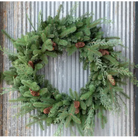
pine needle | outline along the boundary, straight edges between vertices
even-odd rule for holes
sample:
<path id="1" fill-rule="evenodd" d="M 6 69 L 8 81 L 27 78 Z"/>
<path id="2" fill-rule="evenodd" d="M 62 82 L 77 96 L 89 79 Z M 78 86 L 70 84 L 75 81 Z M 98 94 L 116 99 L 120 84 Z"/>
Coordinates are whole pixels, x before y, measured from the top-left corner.
<path id="1" fill-rule="evenodd" d="M 27 16 L 29 15 L 26 15 L 29 22 L 34 30 L 35 31 L 36 31 L 35 28 L 32 23 L 29 17 Z"/>
<path id="2" fill-rule="evenodd" d="M 1 30 L 4 35 L 8 37 L 6 38 L 8 38 L 13 42 L 15 42 L 15 38 L 14 40 L 5 30 Z"/>

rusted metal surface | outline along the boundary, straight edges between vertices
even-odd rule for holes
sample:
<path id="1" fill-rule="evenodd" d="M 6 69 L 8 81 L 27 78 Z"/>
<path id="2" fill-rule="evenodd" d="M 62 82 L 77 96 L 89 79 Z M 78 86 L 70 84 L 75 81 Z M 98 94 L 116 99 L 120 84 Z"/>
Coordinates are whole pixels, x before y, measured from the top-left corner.
<path id="1" fill-rule="evenodd" d="M 3 109 L 3 97 L 0 95 L 0 136 L 4 135 L 2 134 L 3 126 L 3 113 L 2 115 Z M 3 28 L 3 4 L 4 3 L 0 2 L 0 30 Z M 1 50 L 0 52 L 0 72 L 2 72 L 3 68 L 3 56 Z M 2 41 L 3 43 L 2 38 L 2 34 L 0 31 L 0 45 L 2 45 Z M 2 89 L 2 82 L 0 82 L 0 93 L 2 92 L 1 87 Z"/>
<path id="2" fill-rule="evenodd" d="M 78 7 L 75 13 L 75 16 L 78 17 L 86 12 L 94 12 L 93 20 L 104 17 L 113 21 L 113 23 L 109 24 L 101 25 L 102 29 L 105 33 L 105 36 L 119 36 L 127 48 L 117 47 L 116 50 L 122 50 L 122 54 L 126 57 L 133 63 L 133 42 L 134 36 L 133 32 L 134 28 L 134 2 L 89 2 L 79 2 Z M 39 11 L 42 10 L 43 15 L 43 19 L 46 20 L 49 15 L 55 16 L 58 8 L 60 4 L 63 4 L 64 9 L 62 11 L 61 17 L 66 16 L 75 2 L 52 2 L 9 2 L 3 3 L 4 10 L 3 15 L 4 25 L 3 27 L 10 35 L 16 39 L 27 32 L 33 30 L 30 25 L 26 18 L 26 14 L 28 14 L 30 19 L 37 30 L 37 19 Z M 89 74 L 89 70 L 84 71 L 82 68 L 82 63 L 79 63 L 79 55 L 78 51 L 72 55 L 73 56 L 68 57 L 66 52 L 56 58 L 49 58 L 49 63 L 42 69 L 40 73 L 45 74 L 45 78 L 46 78 L 50 81 L 52 85 L 59 89 L 59 91 L 68 93 L 69 87 L 79 92 L 80 88 L 86 84 Z M 9 103 L 8 100 L 10 99 L 17 98 L 18 95 L 16 91 L 13 93 L 11 92 L 3 96 L 3 136 L 49 136 L 53 135 L 56 130 L 57 125 L 45 126 L 45 131 L 40 130 L 40 127 L 36 124 L 29 128 L 24 126 L 29 122 L 29 114 L 19 118 L 13 118 L 13 115 L 18 112 L 18 108 L 13 108 L 13 105 L 18 105 L 18 103 Z M 100 122 L 96 115 L 95 120 L 95 129 L 94 136 L 134 136 L 134 112 L 133 101 L 134 97 L 133 86 L 129 80 L 123 80 L 127 82 L 127 86 L 124 87 L 125 92 L 130 96 L 130 100 L 125 100 L 127 107 L 127 114 L 125 114 L 125 108 L 122 104 L 122 110 L 120 114 L 108 112 L 105 113 L 108 119 L 108 123 L 106 125 L 104 129 L 101 129 Z M 5 48 L 9 48 L 11 52 L 16 52 L 11 42 L 4 36 L 3 39 L 3 45 Z M 4 70 L 8 70 L 11 64 L 5 55 L 3 59 L 3 64 Z M 67 136 L 71 135 L 70 129 L 64 128 L 63 136 Z M 76 129 L 77 128 L 73 128 L 75 135 L 79 135 Z M 6 87 L 11 87 L 4 83 L 3 86 Z M 35 110 L 30 114 L 35 114 L 36 112 Z"/>

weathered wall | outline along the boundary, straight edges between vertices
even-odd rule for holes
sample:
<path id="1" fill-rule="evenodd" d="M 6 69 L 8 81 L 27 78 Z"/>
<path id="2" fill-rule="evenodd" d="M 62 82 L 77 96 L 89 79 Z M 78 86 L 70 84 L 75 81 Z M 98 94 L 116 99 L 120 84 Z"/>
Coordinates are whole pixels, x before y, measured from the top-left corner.
<path id="1" fill-rule="evenodd" d="M 133 41 L 134 37 L 133 33 L 134 27 L 134 2 L 79 2 L 78 8 L 75 14 L 76 17 L 78 17 L 86 12 L 94 12 L 93 20 L 103 17 L 107 17 L 107 19 L 112 19 L 113 23 L 109 25 L 102 25 L 102 29 L 104 30 L 106 36 L 120 36 L 123 43 L 128 49 L 118 47 L 117 50 L 122 50 L 124 55 L 128 58 L 133 62 Z M 45 21 L 47 19 L 48 15 L 55 16 L 59 5 L 63 4 L 64 8 L 63 13 L 60 17 L 65 16 L 74 4 L 74 2 L 7 2 L 2 4 L 4 8 L 3 16 L 3 20 L 4 28 L 11 36 L 15 38 L 20 37 L 22 33 L 24 34 L 32 29 L 29 23 L 26 18 L 26 14 L 28 14 L 36 29 L 37 27 L 37 22 L 38 12 L 42 9 L 43 16 Z M 89 71 L 83 71 L 82 67 L 82 63 L 79 63 L 79 53 L 77 52 L 72 55 L 73 56 L 68 57 L 66 52 L 57 58 L 49 58 L 49 62 L 47 66 L 40 72 L 46 75 L 45 76 L 51 83 L 62 92 L 68 93 L 69 88 L 72 88 L 74 90 L 79 91 L 80 88 L 86 84 L 89 73 Z M 18 119 L 12 117 L 18 110 L 18 108 L 13 108 L 13 105 L 17 105 L 17 103 L 8 103 L 8 100 L 15 98 L 19 95 L 15 92 L 13 93 L 11 92 L 3 96 L 3 135 L 14 136 L 49 136 L 53 135 L 58 125 L 51 125 L 50 127 L 46 127 L 45 131 L 40 130 L 37 124 L 34 125 L 30 128 L 26 128 L 25 125 L 28 121 L 28 115 Z M 125 110 L 122 105 L 122 111 L 119 115 L 110 113 L 106 113 L 108 118 L 108 122 L 103 130 L 101 129 L 100 122 L 96 116 L 95 121 L 96 124 L 95 129 L 95 135 L 110 136 L 129 136 L 134 135 L 134 112 L 133 99 L 134 95 L 133 86 L 129 80 L 125 80 L 128 84 L 124 89 L 126 93 L 130 96 L 130 100 L 125 101 L 127 104 L 127 114 L 125 114 Z M 11 51 L 15 51 L 11 42 L 5 37 L 3 37 L 3 46 L 10 49 Z M 4 56 L 3 65 L 5 70 L 9 69 L 11 65 L 6 56 Z M 64 129 L 64 135 L 71 135 L 69 129 Z M 4 83 L 3 87 L 11 87 Z M 75 127 L 74 130 L 75 134 L 78 135 Z M 32 115 L 35 111 L 31 113 Z"/>
<path id="2" fill-rule="evenodd" d="M 3 102 L 3 98 L 0 94 L 0 136 L 2 136 L 3 122 L 3 116 L 2 112 Z M 0 1 L 0 30 L 3 28 L 3 11 L 2 4 Z M 1 50 L 0 52 L 0 72 L 2 72 L 3 68 L 3 56 Z M 2 32 L 0 31 L 0 44 L 1 46 L 3 41 L 2 40 Z M 1 87 L 2 89 L 2 83 L 0 80 L 0 92 L 2 92 Z"/>

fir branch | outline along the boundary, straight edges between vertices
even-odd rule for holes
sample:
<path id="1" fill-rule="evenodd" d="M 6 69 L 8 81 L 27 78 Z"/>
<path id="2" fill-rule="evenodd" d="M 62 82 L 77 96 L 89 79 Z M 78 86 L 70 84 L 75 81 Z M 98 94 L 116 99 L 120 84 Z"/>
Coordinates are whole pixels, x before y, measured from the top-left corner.
<path id="1" fill-rule="evenodd" d="M 82 127 L 80 126 L 82 125 L 76 124 L 77 129 L 80 135 L 80 136 L 84 136 L 84 132 Z"/>
<path id="2" fill-rule="evenodd" d="M 100 58 L 96 57 L 95 60 L 94 60 L 96 65 L 98 69 L 101 69 L 102 74 L 101 72 L 102 76 L 102 80 L 104 85 L 106 85 L 106 82 L 105 82 L 107 74 L 108 74 L 106 70 L 107 66 L 103 64 Z"/>
<path id="3" fill-rule="evenodd" d="M 0 47 L 0 51 L 1 51 L 6 55 L 15 55 L 16 57 L 16 54 L 11 51 L 7 48 L 3 47 L 3 49 L 1 45 Z"/>
<path id="4" fill-rule="evenodd" d="M 115 58 L 109 55 L 105 55 L 104 58 L 110 61 L 113 65 L 117 66 L 119 63 Z"/>
<path id="5" fill-rule="evenodd" d="M 92 133 L 93 133 L 94 129 L 93 131 L 94 127 L 93 129 L 94 123 L 94 106 L 93 106 L 89 109 L 88 114 L 88 116 L 86 120 L 84 130 L 84 134 L 86 134 L 87 135 L 89 131 Z M 92 126 L 92 127 L 91 128 L 91 126 Z"/>
<path id="6" fill-rule="evenodd" d="M 109 37 L 104 37 L 104 39 L 120 39 L 120 37 L 111 36 Z"/>
<path id="7" fill-rule="evenodd" d="M 43 21 L 42 17 L 43 18 L 41 10 L 38 15 L 38 31 L 41 31 L 42 29 L 42 27 L 41 22 Z"/>
<path id="8" fill-rule="evenodd" d="M 101 120 L 101 124 L 102 130 L 107 122 L 107 119 L 104 115 L 103 110 L 104 110 L 101 106 L 99 111 L 98 116 Z"/>
<path id="9" fill-rule="evenodd" d="M 133 73 L 129 71 L 129 69 L 128 68 L 124 68 L 122 67 L 118 68 L 114 67 L 115 68 L 111 68 L 111 70 L 115 71 L 122 75 L 130 77 L 133 77 Z"/>
<path id="10" fill-rule="evenodd" d="M 61 136 L 61 131 L 63 130 L 64 126 L 64 121 L 62 120 L 58 126 L 58 127 L 54 135 L 55 136 Z"/>
<path id="11" fill-rule="evenodd" d="M 11 40 L 13 42 L 15 42 L 15 38 L 14 40 L 5 30 L 1 30 L 4 35 L 8 37 L 7 38 Z"/>
<path id="12" fill-rule="evenodd" d="M 34 107 L 30 107 L 30 108 L 23 110 L 13 116 L 14 117 L 20 118 L 18 117 L 21 116 L 21 117 L 25 115 L 26 113 L 30 113 L 33 109 L 34 111 Z"/>
<path id="13" fill-rule="evenodd" d="M 27 16 L 29 15 L 26 15 L 28 20 L 35 32 L 36 32 L 35 28 L 32 23 L 29 17 Z"/>
<path id="14" fill-rule="evenodd" d="M 12 108 L 20 108 L 20 109 L 25 107 L 29 107 L 30 105 L 30 103 L 18 103 L 18 105 L 11 105 Z"/>
<path id="15" fill-rule="evenodd" d="M 35 119 L 35 121 L 31 122 L 26 125 L 26 127 L 28 127 L 36 123 L 40 123 L 48 118 L 46 117 L 41 117 L 43 118 L 38 119 L 40 118 Z M 43 130 L 43 129 L 42 128 L 42 130 Z"/>
<path id="16" fill-rule="evenodd" d="M 11 92 L 15 92 L 17 90 L 15 88 L 11 88 L 6 87 L 2 88 L 3 90 L 2 94 L 1 92 L 0 95 L 1 95 Z"/>
<path id="17" fill-rule="evenodd" d="M 62 7 L 62 5 L 60 5 L 58 11 L 57 15 L 57 19 L 59 19 Z"/>
<path id="18" fill-rule="evenodd" d="M 112 110 L 112 101 L 109 96 L 110 95 L 108 95 L 105 93 L 104 93 L 102 88 L 100 88 L 100 100 L 102 105 L 108 110 Z"/>

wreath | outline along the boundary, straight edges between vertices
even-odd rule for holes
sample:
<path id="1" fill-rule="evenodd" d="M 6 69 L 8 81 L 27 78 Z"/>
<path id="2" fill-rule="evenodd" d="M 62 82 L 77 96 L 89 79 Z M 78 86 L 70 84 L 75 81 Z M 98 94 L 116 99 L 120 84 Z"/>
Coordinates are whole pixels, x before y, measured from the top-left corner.
<path id="1" fill-rule="evenodd" d="M 129 98 L 120 86 L 120 84 L 125 85 L 122 79 L 130 78 L 133 83 L 137 85 L 137 82 L 132 72 L 129 71 L 130 63 L 122 60 L 121 51 L 115 51 L 114 47 L 119 45 L 123 46 L 118 37 L 103 37 L 103 33 L 98 25 L 105 22 L 105 19 L 99 19 L 92 22 L 92 15 L 86 14 L 76 19 L 71 14 L 61 19 L 59 18 L 62 5 L 60 5 L 57 15 L 53 18 L 49 15 L 47 21 L 43 21 L 41 11 L 39 15 L 39 26 L 37 31 L 30 22 L 34 30 L 22 36 L 16 40 L 12 38 L 3 30 L 3 32 L 12 42 L 17 51 L 16 53 L 8 53 L 9 60 L 13 63 L 11 68 L 3 73 L 4 78 L 8 84 L 12 86 L 13 91 L 18 91 L 21 95 L 16 99 L 10 100 L 10 102 L 22 102 L 20 112 L 15 116 L 19 117 L 36 109 L 38 114 L 29 116 L 34 119 L 34 120 L 26 126 L 29 126 L 37 122 L 44 131 L 43 125 L 43 121 L 45 121 L 47 125 L 54 124 L 59 124 L 58 128 L 55 135 L 59 135 L 64 126 L 68 127 L 74 125 L 77 127 L 80 135 L 92 135 L 94 130 L 95 118 L 96 113 L 101 120 L 102 129 L 107 121 L 104 111 L 119 111 L 121 106 L 119 100 L 123 102 L 122 97 Z M 85 87 L 81 88 L 79 94 L 71 89 L 69 89 L 70 95 L 64 93 L 60 93 L 58 89 L 54 88 L 47 80 L 45 80 L 43 75 L 38 74 L 38 70 L 42 69 L 48 62 L 48 56 L 56 58 L 58 54 L 62 54 L 65 49 L 68 53 L 69 56 L 78 50 L 80 54 L 79 58 L 82 63 L 85 70 L 89 68 L 90 70 L 90 74 L 89 79 Z M 0 49 L 6 53 L 6 49 Z"/>

